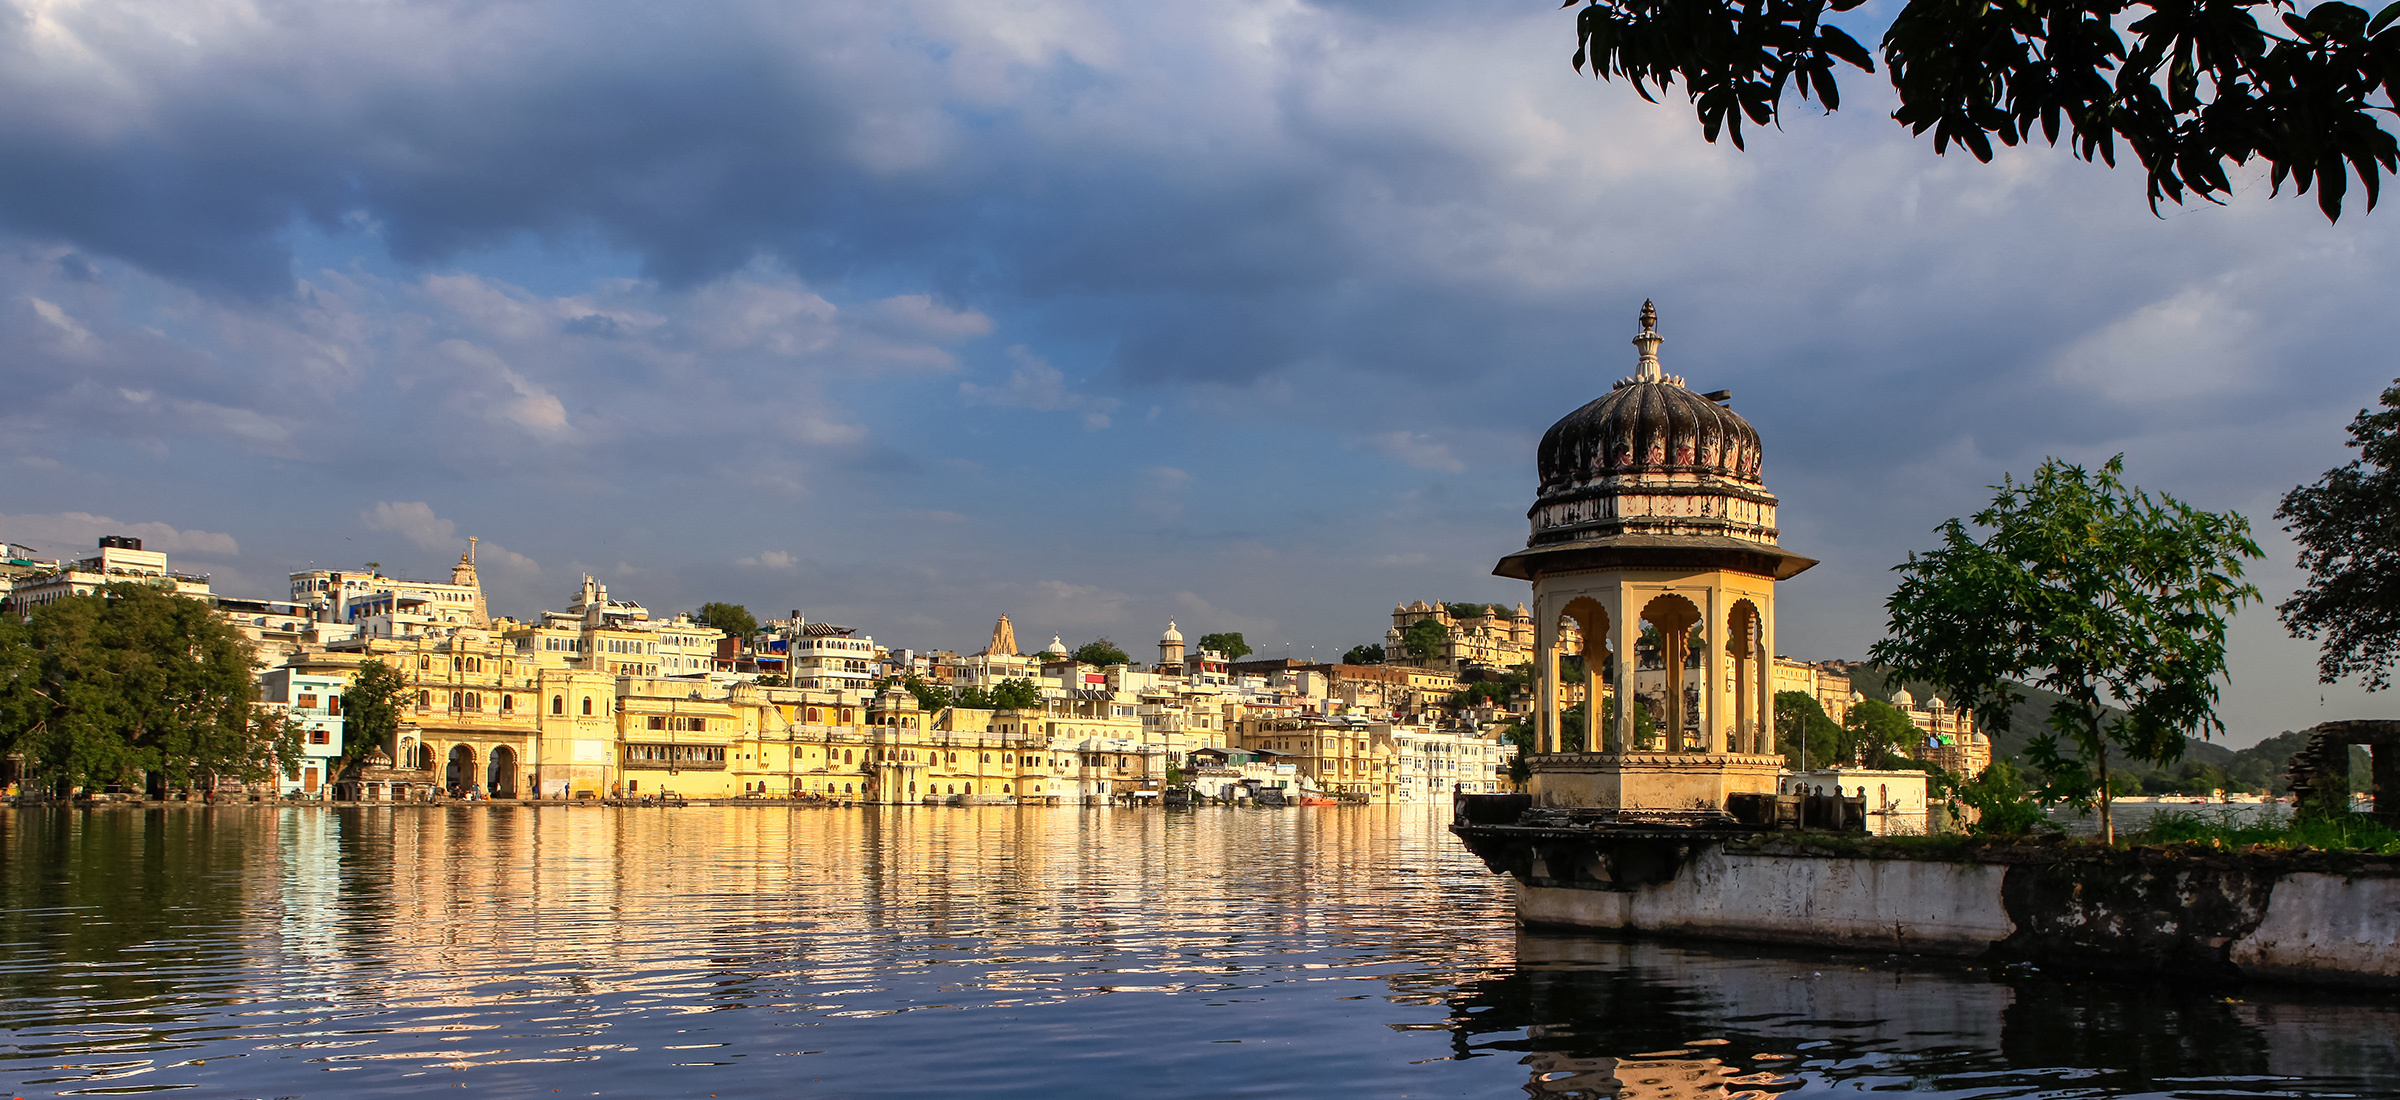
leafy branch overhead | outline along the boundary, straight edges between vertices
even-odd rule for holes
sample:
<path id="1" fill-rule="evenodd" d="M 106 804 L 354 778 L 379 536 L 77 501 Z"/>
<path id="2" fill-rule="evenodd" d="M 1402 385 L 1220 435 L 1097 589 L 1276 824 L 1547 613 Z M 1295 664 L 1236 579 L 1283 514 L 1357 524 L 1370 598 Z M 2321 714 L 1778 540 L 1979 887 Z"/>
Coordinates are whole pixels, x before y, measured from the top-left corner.
<path id="1" fill-rule="evenodd" d="M 1937 154 L 1954 142 L 1988 163 L 1999 145 L 2066 139 L 2077 157 L 2115 165 L 2121 148 L 2145 168 L 2150 208 L 2191 195 L 2213 202 L 2233 188 L 2227 168 L 2261 160 L 2278 192 L 2288 180 L 2300 194 L 2314 188 L 2325 216 L 2337 220 L 2353 174 L 2374 207 L 2383 173 L 2400 172 L 2400 147 L 2383 123 L 2400 105 L 2400 1 L 2376 13 L 2336 0 L 2301 11 L 2295 0 L 2231 0 L 2202 4 L 2171 0 L 1905 0 L 1882 37 L 1881 53 L 1900 104 L 1892 116 L 1918 136 L 1932 131 Z M 1565 0 L 1579 11 L 1574 66 L 1603 79 L 1624 76 L 1646 100 L 1681 81 L 1712 143 L 1723 133 L 1740 149 L 1743 123 L 1777 124 L 1788 91 L 1833 111 L 1840 106 L 1839 68 L 1875 72 L 1874 54 L 1825 17 L 1859 8 L 1861 0 Z"/>

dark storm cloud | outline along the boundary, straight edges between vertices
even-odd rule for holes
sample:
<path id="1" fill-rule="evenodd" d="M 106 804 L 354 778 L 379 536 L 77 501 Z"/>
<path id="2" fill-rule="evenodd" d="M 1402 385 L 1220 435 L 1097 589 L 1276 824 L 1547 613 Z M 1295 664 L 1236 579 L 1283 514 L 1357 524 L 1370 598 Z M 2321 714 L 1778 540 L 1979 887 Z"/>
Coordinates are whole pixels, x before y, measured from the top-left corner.
<path id="1" fill-rule="evenodd" d="M 1794 116 L 1743 153 L 1701 142 L 1689 113 L 1565 71 L 1566 15 L 1416 3 L 1100 5 L 1057 0 L 848 3 L 83 3 L 19 4 L 0 29 L 0 438 L 0 509 L 19 516 L 95 513 L 242 534 L 244 553 L 311 560 L 339 539 L 405 540 L 439 567 L 443 539 L 478 532 L 525 556 L 507 599 L 555 603 L 585 567 L 662 608 L 730 597 L 783 609 L 809 600 L 915 631 L 902 644 L 965 646 L 1012 606 L 1074 631 L 1128 628 L 1179 610 L 1325 643 L 1372 640 L 1393 598 L 1515 598 L 1482 571 L 1521 536 L 1533 438 L 1631 369 L 1632 315 L 1645 297 L 1662 307 L 1668 369 L 1734 398 L 1760 428 L 1792 545 L 1827 562 L 1790 587 L 1782 637 L 1802 656 L 1856 655 L 1875 634 L 1888 566 L 2007 471 L 2129 450 L 2137 480 L 2263 520 L 2275 493 L 2339 460 L 2338 425 L 2387 378 L 2393 236 L 2371 217 L 2327 229 L 2304 202 L 2146 214 L 2136 178 L 2033 149 L 1977 166 L 1901 138 L 1860 81 L 1841 117 Z"/>

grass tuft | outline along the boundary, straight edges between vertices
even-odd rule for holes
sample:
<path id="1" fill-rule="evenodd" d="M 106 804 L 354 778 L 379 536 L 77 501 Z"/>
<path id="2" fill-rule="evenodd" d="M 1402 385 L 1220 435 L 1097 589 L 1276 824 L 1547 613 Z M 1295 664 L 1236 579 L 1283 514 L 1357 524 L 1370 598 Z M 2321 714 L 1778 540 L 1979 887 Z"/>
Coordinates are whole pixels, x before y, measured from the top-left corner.
<path id="1" fill-rule="evenodd" d="M 2191 844 L 2233 850 L 2253 847 L 2400 854 L 2400 832 L 2358 813 L 2297 817 L 2286 820 L 2239 822 L 2225 815 L 2169 811 L 2157 814 L 2140 829 L 2123 835 L 2120 842 L 2132 846 Z"/>

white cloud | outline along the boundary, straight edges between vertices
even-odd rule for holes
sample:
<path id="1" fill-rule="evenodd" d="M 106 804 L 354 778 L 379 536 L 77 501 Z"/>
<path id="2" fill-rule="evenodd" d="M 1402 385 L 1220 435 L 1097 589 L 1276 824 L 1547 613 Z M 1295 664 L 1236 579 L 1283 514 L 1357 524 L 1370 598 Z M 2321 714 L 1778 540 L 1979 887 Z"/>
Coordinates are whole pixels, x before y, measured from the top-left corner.
<path id="1" fill-rule="evenodd" d="M 783 570 L 795 569 L 797 565 L 797 558 L 789 552 L 774 550 L 768 550 L 754 556 L 744 557 L 736 560 L 736 565 Z"/>
<path id="2" fill-rule="evenodd" d="M 1088 584 L 1078 584 L 1055 580 L 1044 580 L 1035 583 L 1016 605 L 1024 610 L 1011 616 L 1017 623 L 1032 625 L 1038 630 L 1043 623 L 1055 632 L 1109 627 L 1123 622 L 1131 597 L 1126 593 Z M 1026 633 L 1020 643 L 1036 650 L 1040 646 Z M 1069 641 L 1070 646 L 1080 643 Z"/>
<path id="3" fill-rule="evenodd" d="M 438 517 L 428 503 L 382 501 L 360 514 L 360 521 L 368 530 L 398 534 L 423 549 L 437 550 L 450 548 L 459 541 L 454 521 Z"/>
<path id="4" fill-rule="evenodd" d="M 0 540 L 26 545 L 44 554 L 64 558 L 84 557 L 94 552 L 98 538 L 105 535 L 125 535 L 141 539 L 146 550 L 228 557 L 240 553 L 233 535 L 177 528 L 162 522 L 125 522 L 88 513 L 69 513 L 0 515 Z"/>
<path id="5" fill-rule="evenodd" d="M 1446 473 L 1459 473 L 1465 471 L 1465 465 L 1455 454 L 1449 444 L 1436 441 L 1424 434 L 1401 429 L 1372 435 L 1369 442 L 1388 456 L 1415 468 Z"/>
<path id="6" fill-rule="evenodd" d="M 1012 366 L 1007 385 L 994 388 L 968 383 L 960 383 L 960 392 L 969 402 L 1042 411 L 1068 411 L 1080 413 L 1086 429 L 1095 430 L 1109 427 L 1111 413 L 1119 404 L 1118 399 L 1069 390 L 1062 371 L 1020 344 L 1006 350 Z"/>
<path id="7" fill-rule="evenodd" d="M 2223 286 L 2192 286 L 2165 299 L 2140 306 L 2077 339 L 2056 355 L 2052 368 L 2060 380 L 2097 393 L 2114 402 L 2131 403 L 2211 395 L 2258 379 L 2259 354 L 2252 342 L 2259 318 Z"/>

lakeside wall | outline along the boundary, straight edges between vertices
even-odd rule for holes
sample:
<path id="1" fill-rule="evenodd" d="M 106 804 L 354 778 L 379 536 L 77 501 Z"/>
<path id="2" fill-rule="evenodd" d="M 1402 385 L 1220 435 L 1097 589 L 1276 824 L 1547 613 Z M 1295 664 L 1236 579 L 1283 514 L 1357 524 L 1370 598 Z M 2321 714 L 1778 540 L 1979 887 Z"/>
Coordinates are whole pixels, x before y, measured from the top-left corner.
<path id="1" fill-rule="evenodd" d="M 1863 842 L 1811 847 L 1808 841 L 1461 826 L 1458 832 L 1487 864 L 1514 877 L 1519 917 L 1527 926 L 1602 930 L 1968 957 L 2218 979 L 2259 978 L 2315 984 L 2400 988 L 2400 859 L 2323 853 L 2239 853 L 2097 850 L 2051 845 L 1971 847 L 1909 852 Z"/>

